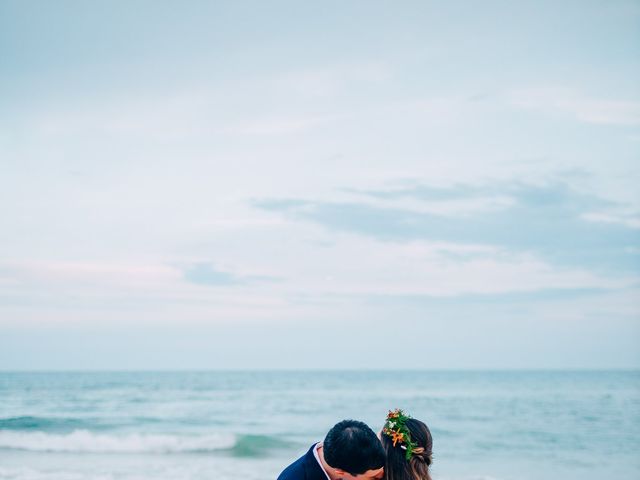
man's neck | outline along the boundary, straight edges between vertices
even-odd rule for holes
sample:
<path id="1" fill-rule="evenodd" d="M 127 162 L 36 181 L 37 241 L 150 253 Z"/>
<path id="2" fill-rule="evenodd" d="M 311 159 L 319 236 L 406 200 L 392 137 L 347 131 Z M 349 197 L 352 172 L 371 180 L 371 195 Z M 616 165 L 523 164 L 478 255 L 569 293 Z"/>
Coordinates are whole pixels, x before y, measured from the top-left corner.
<path id="1" fill-rule="evenodd" d="M 323 445 L 320 442 L 316 447 L 319 459 L 324 469 L 329 476 L 331 480 L 340 480 L 342 477 L 339 476 L 333 468 L 328 465 L 324 457 Z"/>

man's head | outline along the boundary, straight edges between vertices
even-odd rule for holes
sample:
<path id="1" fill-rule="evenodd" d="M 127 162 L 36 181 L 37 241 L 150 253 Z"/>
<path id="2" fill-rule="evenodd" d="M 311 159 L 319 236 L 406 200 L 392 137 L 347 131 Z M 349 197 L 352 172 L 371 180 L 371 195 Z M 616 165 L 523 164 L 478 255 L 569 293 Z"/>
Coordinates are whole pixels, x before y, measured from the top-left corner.
<path id="1" fill-rule="evenodd" d="M 382 478 L 385 461 L 385 453 L 381 443 L 376 434 L 363 422 L 352 420 L 343 420 L 334 426 L 327 434 L 323 444 L 323 452 L 326 463 L 345 479 L 369 480 Z"/>

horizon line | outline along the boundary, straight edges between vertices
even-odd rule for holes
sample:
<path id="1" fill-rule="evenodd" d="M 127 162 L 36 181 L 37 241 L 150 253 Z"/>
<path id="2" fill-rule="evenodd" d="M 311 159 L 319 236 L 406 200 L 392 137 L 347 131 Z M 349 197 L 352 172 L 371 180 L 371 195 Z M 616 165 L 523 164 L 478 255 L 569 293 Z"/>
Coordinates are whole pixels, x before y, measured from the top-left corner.
<path id="1" fill-rule="evenodd" d="M 0 374 L 15 373 L 289 373 L 306 372 L 329 373 L 383 373 L 387 372 L 394 373 L 402 372 L 411 373 L 489 373 L 494 372 L 499 373 L 520 372 L 524 373 L 561 372 L 585 372 L 640 372 L 640 367 L 548 367 L 544 368 L 534 367 L 510 368 L 506 367 L 502 368 L 493 367 L 483 368 L 414 368 L 410 369 L 396 368 L 322 368 L 310 367 L 297 369 L 287 368 L 212 368 L 206 369 L 198 368 L 152 369 L 141 368 L 137 369 L 77 369 L 73 368 L 67 369 L 0 369 Z"/>

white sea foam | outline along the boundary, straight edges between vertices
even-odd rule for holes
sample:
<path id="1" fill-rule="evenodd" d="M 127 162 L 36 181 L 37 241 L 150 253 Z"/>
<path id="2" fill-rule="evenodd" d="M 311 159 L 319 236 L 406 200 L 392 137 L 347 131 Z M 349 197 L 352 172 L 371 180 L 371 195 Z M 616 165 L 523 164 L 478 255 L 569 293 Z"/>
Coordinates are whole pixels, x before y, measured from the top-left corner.
<path id="1" fill-rule="evenodd" d="M 195 436 L 185 436 L 165 434 L 123 434 L 115 435 L 94 433 L 86 430 L 77 430 L 67 434 L 54 434 L 42 432 L 26 432 L 0 431 L 0 449 L 9 449 L 42 452 L 76 452 L 99 453 L 166 453 L 199 452 L 231 449 L 236 445 L 237 437 L 230 434 L 218 434 Z"/>
<path id="2" fill-rule="evenodd" d="M 87 461 L 83 461 L 84 456 L 80 455 L 69 464 L 67 457 L 63 465 L 43 465 L 36 457 L 40 454 L 34 451 L 28 459 L 29 466 L 16 464 L 16 461 L 9 462 L 16 465 L 2 465 L 2 457 L 0 457 L 0 480 L 171 480 L 236 480 L 240 477 L 244 480 L 271 480 L 276 478 L 282 467 L 270 461 L 258 460 L 247 463 L 239 463 L 228 457 L 218 457 L 202 456 L 186 460 L 170 456 L 160 456 L 151 463 L 145 456 L 132 456 L 131 460 L 123 464 L 108 458 L 98 462 L 94 457 Z"/>
<path id="3" fill-rule="evenodd" d="M 87 477 L 87 475 L 82 472 L 66 471 L 41 471 L 31 468 L 26 467 L 16 468 L 6 468 L 0 467 L 0 480 L 86 480 L 89 478 L 92 480 L 113 480 L 114 476 L 107 474 L 98 474 Z"/>

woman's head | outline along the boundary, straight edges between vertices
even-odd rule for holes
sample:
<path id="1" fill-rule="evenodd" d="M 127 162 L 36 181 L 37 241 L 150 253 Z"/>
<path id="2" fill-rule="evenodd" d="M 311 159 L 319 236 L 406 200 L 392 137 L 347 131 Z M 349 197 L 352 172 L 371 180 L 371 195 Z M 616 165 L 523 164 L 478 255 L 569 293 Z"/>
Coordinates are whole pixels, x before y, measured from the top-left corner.
<path id="1" fill-rule="evenodd" d="M 386 453 L 385 476 L 386 480 L 431 480 L 429 469 L 432 462 L 432 437 L 427 425 L 416 419 L 405 417 L 402 413 L 400 430 L 396 419 L 389 430 L 389 417 L 381 435 L 382 443 Z M 398 439 L 398 433 L 396 433 L 394 443 L 393 427 L 396 427 L 396 432 L 403 433 L 402 439 Z"/>

